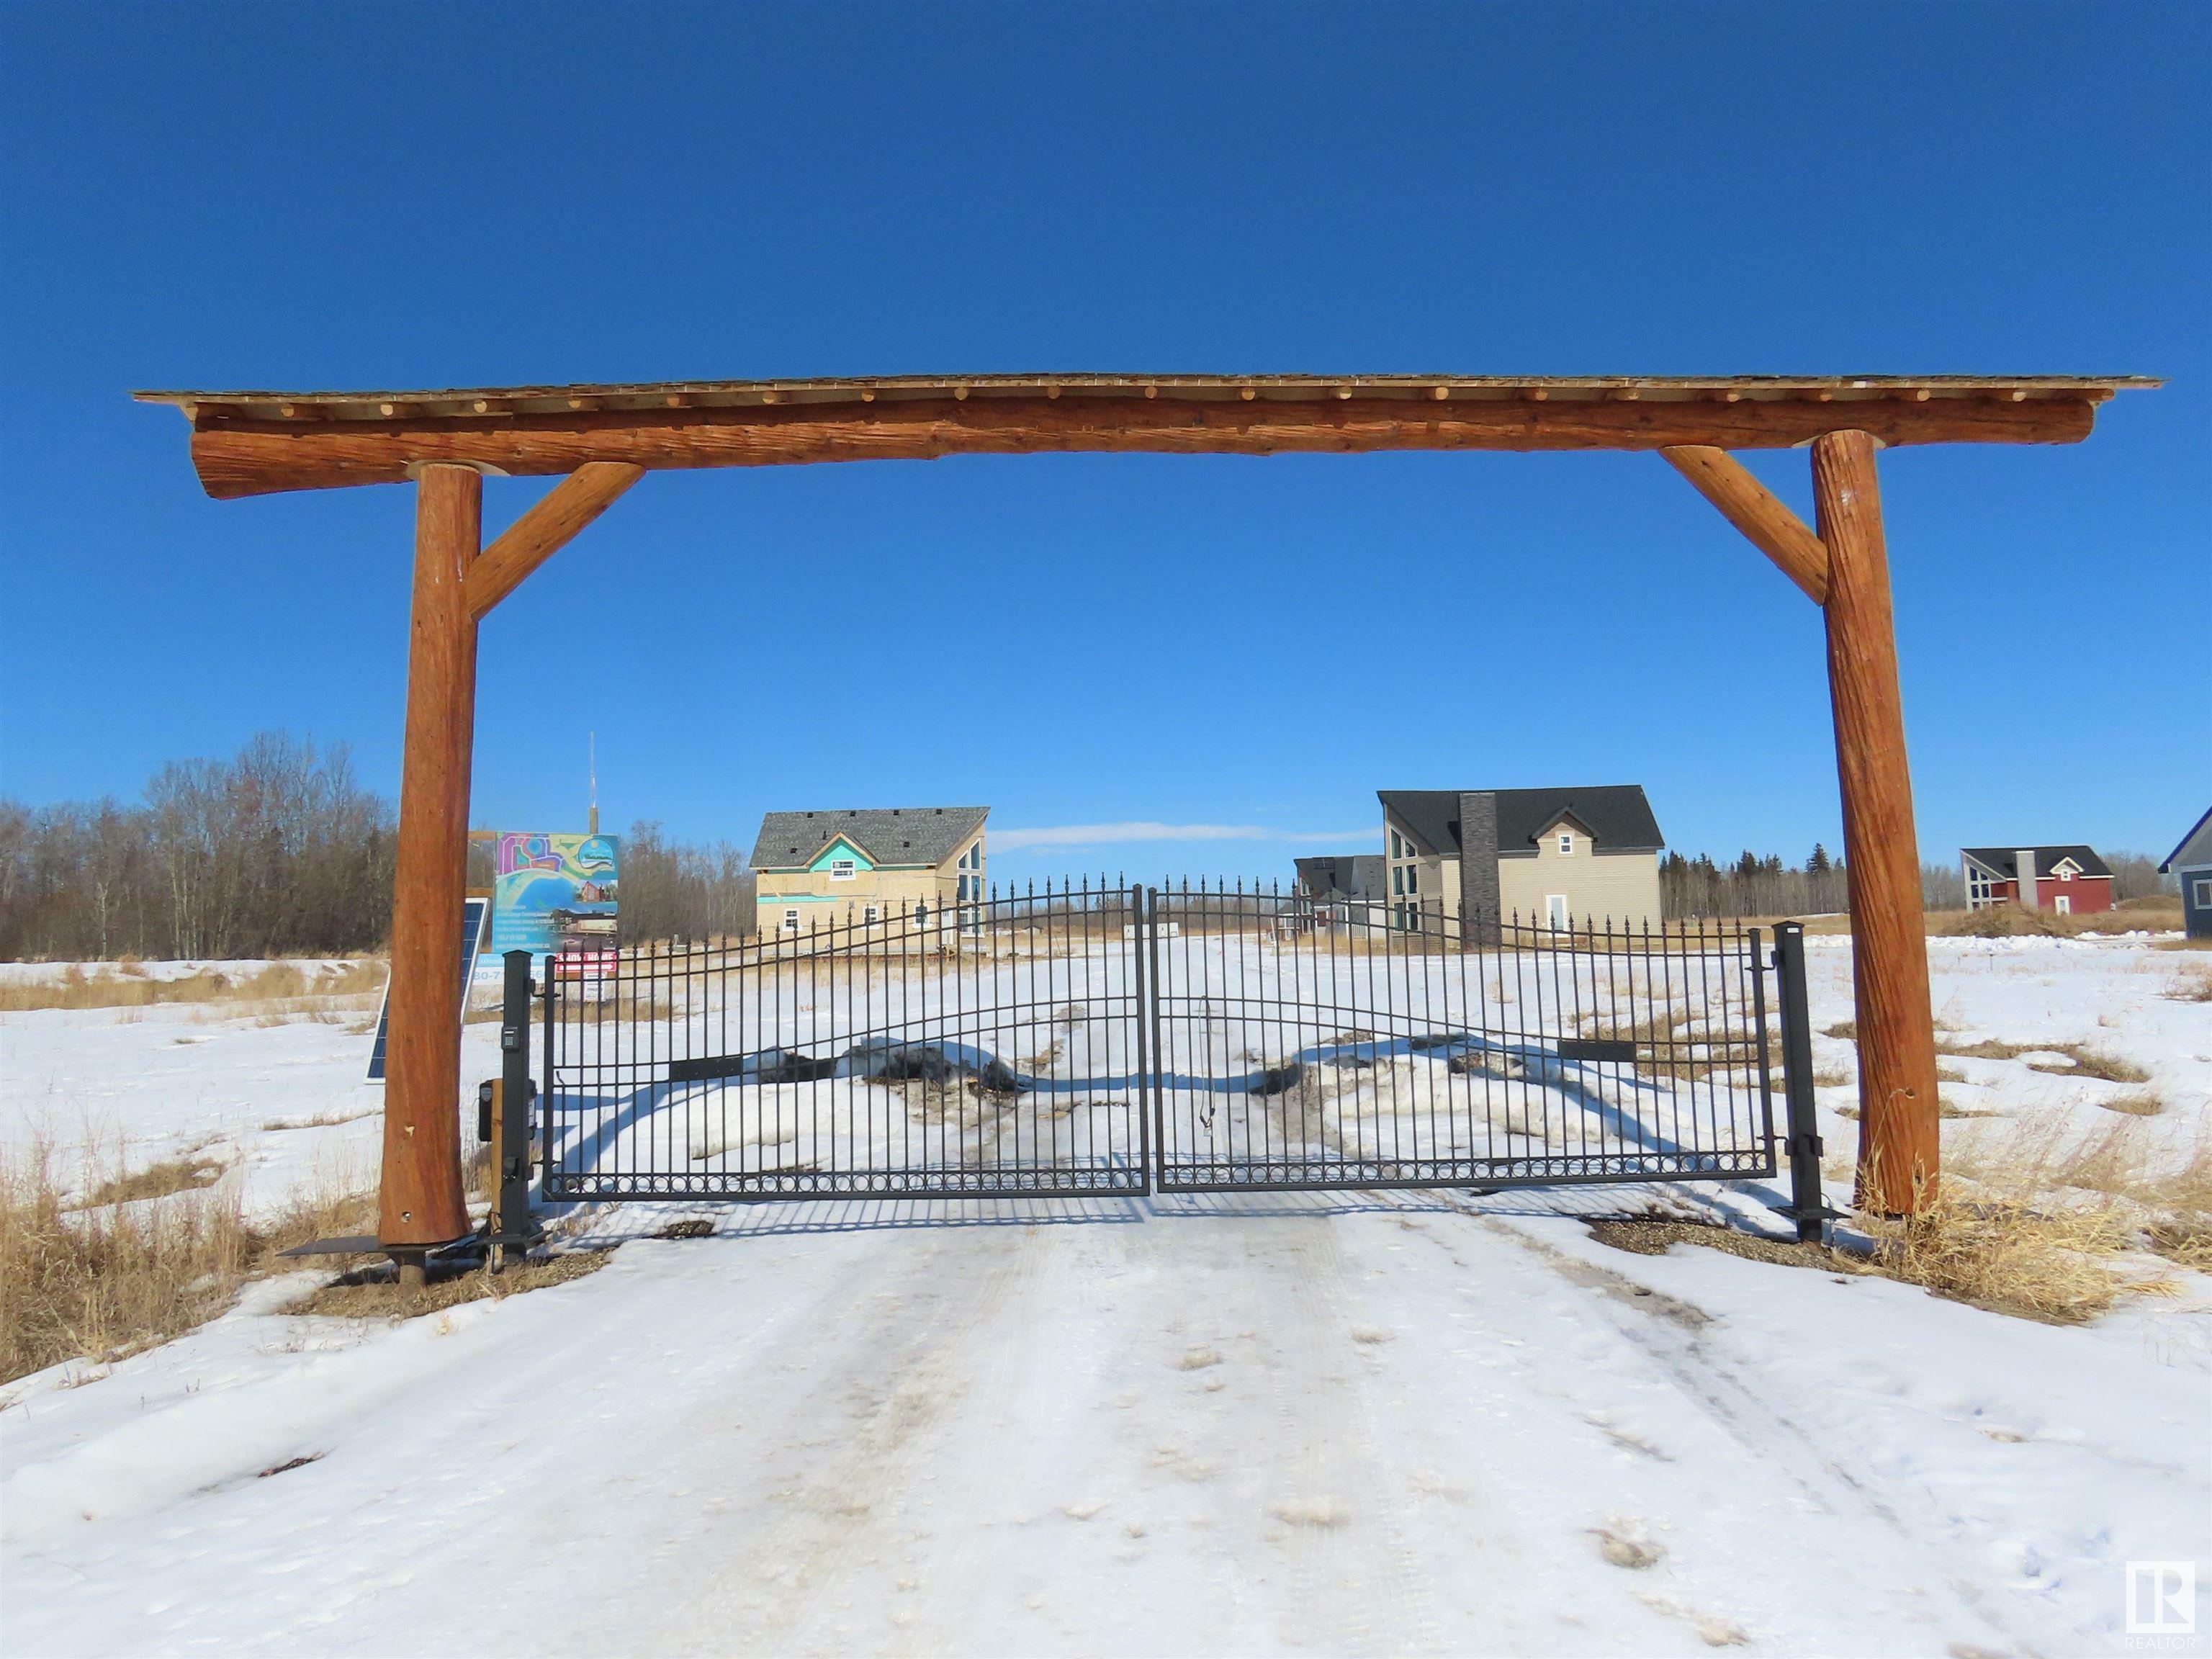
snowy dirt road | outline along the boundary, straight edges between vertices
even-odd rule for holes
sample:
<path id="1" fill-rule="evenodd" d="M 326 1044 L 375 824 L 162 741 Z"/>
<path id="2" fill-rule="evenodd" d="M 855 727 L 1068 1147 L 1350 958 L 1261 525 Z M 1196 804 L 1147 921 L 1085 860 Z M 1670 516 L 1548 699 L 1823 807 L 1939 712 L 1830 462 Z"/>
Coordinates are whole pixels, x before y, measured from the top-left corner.
<path id="1" fill-rule="evenodd" d="M 2176 1362 L 2149 1324 L 2064 1332 L 1935 1301 L 1913 1290 L 1681 1249 L 1658 1259 L 1613 1252 L 1544 1205 L 1407 1197 L 968 1206 L 777 1206 L 726 1214 L 714 1238 L 625 1243 L 602 1272 L 567 1286 L 391 1326 L 270 1316 L 272 1286 L 222 1322 L 79 1389 L 40 1392 L 8 1412 L 6 1646 L 11 1653 L 1695 1653 L 1732 1644 L 1773 1653 L 2065 1653 L 2117 1648 L 2120 1561 L 2194 1553 L 2203 1517 L 2202 1355 Z M 1943 1364 L 1905 1363 L 1933 1341 Z"/>

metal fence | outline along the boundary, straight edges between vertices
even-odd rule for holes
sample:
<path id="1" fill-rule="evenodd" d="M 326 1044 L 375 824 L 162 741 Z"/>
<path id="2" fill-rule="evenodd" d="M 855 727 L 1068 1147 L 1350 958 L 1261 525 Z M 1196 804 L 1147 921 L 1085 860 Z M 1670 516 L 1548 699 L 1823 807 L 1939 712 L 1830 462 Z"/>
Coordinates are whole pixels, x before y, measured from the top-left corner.
<path id="1" fill-rule="evenodd" d="M 1772 1176 L 1778 1164 L 1773 1102 L 1780 1039 L 1769 1030 L 1768 961 L 1759 931 L 1716 922 L 1662 928 L 1554 927 L 1317 904 L 1278 890 L 1201 884 L 1158 889 L 1087 883 L 994 896 L 929 915 L 854 920 L 742 944 L 622 951 L 595 976 L 544 984 L 539 1155 L 547 1200 L 963 1195 L 1428 1185 L 1478 1186 Z"/>

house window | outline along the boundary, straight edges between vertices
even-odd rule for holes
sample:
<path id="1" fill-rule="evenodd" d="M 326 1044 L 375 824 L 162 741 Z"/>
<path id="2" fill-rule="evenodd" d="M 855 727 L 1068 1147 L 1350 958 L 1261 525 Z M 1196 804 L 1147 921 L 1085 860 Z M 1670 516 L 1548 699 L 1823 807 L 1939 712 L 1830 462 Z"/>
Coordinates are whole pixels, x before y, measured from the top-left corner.
<path id="1" fill-rule="evenodd" d="M 2075 867 L 2070 865 L 2061 865 L 2056 873 L 2062 882 L 2069 882 L 2074 878 L 2076 872 Z"/>
<path id="2" fill-rule="evenodd" d="M 872 926 L 879 921 L 879 909 L 877 905 L 869 904 L 863 907 L 862 917 L 864 924 Z"/>
<path id="3" fill-rule="evenodd" d="M 2197 908 L 2203 909 L 2212 909 L 2212 878 L 2194 878 L 2191 884 L 2194 892 L 2194 902 Z"/>
<path id="4" fill-rule="evenodd" d="M 1568 901 L 1566 895 L 1553 894 L 1547 896 L 1547 924 L 1553 930 L 1565 930 L 1569 925 Z"/>
<path id="5" fill-rule="evenodd" d="M 1406 883 L 1406 892 L 1410 896 L 1419 894 L 1419 866 L 1415 865 L 1409 865 L 1405 867 Z"/>
<path id="6" fill-rule="evenodd" d="M 1574 838 L 1571 831 L 1560 831 L 1558 836 L 1557 850 L 1561 856 L 1571 855 L 1574 850 Z"/>
<path id="7" fill-rule="evenodd" d="M 841 859 L 832 861 L 830 871 L 830 879 L 836 881 L 854 880 L 857 868 L 855 860 L 849 859 Z"/>
<path id="8" fill-rule="evenodd" d="M 1402 896 L 1405 890 L 1404 880 L 1406 872 L 1403 866 L 1394 866 L 1392 872 L 1392 889 L 1394 895 Z"/>
<path id="9" fill-rule="evenodd" d="M 796 933 L 800 930 L 800 911 L 795 908 L 789 908 L 784 911 L 781 927 L 784 932 Z"/>
<path id="10" fill-rule="evenodd" d="M 2057 915 L 2071 915 L 2071 896 L 2062 894 L 2055 896 L 2054 906 Z"/>
<path id="11" fill-rule="evenodd" d="M 917 927 L 926 924 L 928 915 L 928 908 L 926 902 L 916 902 L 913 914 L 913 921 Z"/>

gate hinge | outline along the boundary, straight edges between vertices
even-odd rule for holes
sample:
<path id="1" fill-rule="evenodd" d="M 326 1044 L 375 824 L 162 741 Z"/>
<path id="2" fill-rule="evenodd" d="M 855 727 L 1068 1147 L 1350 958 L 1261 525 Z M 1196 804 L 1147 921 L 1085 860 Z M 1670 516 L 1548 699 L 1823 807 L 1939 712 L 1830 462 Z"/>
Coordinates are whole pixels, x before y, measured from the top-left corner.
<path id="1" fill-rule="evenodd" d="M 1821 1137 L 1814 1133 L 1791 1137 L 1784 1142 L 1784 1152 L 1789 1157 L 1795 1158 L 1802 1154 L 1818 1158 L 1824 1155 L 1825 1145 Z"/>

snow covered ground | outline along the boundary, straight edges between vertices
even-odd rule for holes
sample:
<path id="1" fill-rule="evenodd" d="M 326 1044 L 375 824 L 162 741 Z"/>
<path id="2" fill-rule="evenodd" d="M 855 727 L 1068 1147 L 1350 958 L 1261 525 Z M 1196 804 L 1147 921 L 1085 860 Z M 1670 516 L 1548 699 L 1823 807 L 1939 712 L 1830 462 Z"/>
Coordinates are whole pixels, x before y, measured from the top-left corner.
<path id="1" fill-rule="evenodd" d="M 259 1285 L 223 1320 L 88 1381 L 50 1372 L 0 1390 L 0 1645 L 11 1653 L 1289 1652 L 2033 1654 L 2121 1652 L 2124 1564 L 2192 1559 L 2212 1578 L 2212 1280 L 2069 1329 L 2000 1316 L 1875 1278 L 1841 1278 L 1680 1246 L 1657 1258 L 1607 1249 L 1576 1218 L 1656 1203 L 1768 1225 L 1766 1183 L 1545 1193 L 608 1208 L 574 1242 L 619 1246 L 603 1271 L 557 1288 L 388 1325 L 276 1313 L 313 1276 Z M 0 1017 L 0 1134 L 98 1117 L 131 1138 L 133 1163 L 209 1146 L 267 1203 L 333 1158 L 374 1159 L 376 1119 L 275 1127 L 374 1109 L 358 1077 L 367 1039 L 308 1021 L 269 1026 L 167 1006 Z M 1930 941 L 1946 1041 L 2070 1043 L 2133 1060 L 2150 1081 L 2129 1086 L 2030 1069 L 2039 1054 L 1952 1061 L 1979 1117 L 1946 1123 L 1946 1139 L 2059 1121 L 2084 1134 L 2124 1123 L 2157 1159 L 2185 1160 L 2212 1115 L 2212 1006 L 2161 994 L 2195 957 L 2137 941 Z M 1811 943 L 1816 1027 L 1849 1018 L 1848 943 Z M 1832 1147 L 1850 1145 L 1847 1085 L 1820 1091 Z M 2124 1118 L 2100 1103 L 2128 1089 L 2161 1096 L 2161 1115 Z M 665 1243 L 649 1234 L 689 1213 L 716 1219 L 712 1237 Z M 493 1027 L 469 1027 L 465 1076 L 491 1073 Z M 1850 1045 L 1821 1037 L 1817 1062 L 1847 1073 Z"/>

